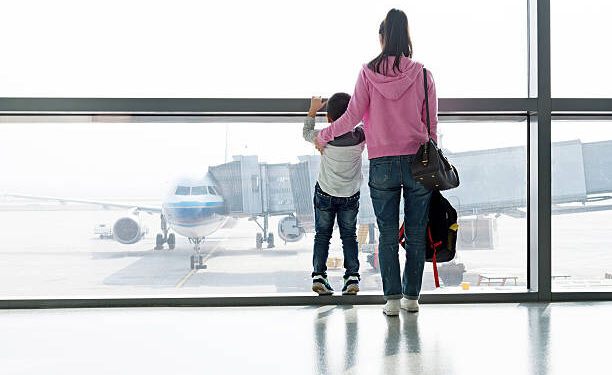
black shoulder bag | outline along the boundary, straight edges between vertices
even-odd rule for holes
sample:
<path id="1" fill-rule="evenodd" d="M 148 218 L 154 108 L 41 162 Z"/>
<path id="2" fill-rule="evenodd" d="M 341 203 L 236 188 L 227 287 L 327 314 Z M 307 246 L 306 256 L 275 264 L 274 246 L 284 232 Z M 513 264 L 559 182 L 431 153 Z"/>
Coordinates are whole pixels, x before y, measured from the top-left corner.
<path id="1" fill-rule="evenodd" d="M 429 138 L 428 142 L 421 145 L 416 154 L 411 167 L 412 174 L 416 181 L 420 183 L 428 190 L 446 190 L 459 187 L 459 177 L 456 169 L 448 160 L 437 146 L 431 137 L 430 126 L 430 120 L 428 98 L 427 71 L 423 68 L 426 107 L 427 129 Z"/>

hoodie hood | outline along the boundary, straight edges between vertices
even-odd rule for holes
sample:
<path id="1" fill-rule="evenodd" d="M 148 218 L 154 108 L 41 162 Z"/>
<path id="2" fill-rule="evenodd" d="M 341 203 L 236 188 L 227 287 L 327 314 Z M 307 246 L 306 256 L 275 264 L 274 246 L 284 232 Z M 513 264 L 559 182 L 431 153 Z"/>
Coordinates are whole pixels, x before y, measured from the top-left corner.
<path id="1" fill-rule="evenodd" d="M 375 72 L 367 67 L 366 63 L 363 68 L 367 79 L 381 95 L 388 99 L 395 100 L 400 98 L 412 85 L 422 72 L 423 64 L 417 62 L 407 57 L 401 57 L 400 64 L 400 71 L 393 70 L 394 56 L 388 56 L 386 62 L 381 63 L 381 70 L 387 64 L 386 75 Z"/>

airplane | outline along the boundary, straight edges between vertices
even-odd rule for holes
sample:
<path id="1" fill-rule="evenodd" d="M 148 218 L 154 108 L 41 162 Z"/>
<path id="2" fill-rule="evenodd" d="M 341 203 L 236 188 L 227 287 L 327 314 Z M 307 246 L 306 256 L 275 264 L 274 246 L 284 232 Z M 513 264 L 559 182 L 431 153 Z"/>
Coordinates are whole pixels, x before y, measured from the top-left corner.
<path id="1" fill-rule="evenodd" d="M 129 209 L 130 215 L 116 220 L 112 230 L 114 239 L 121 243 L 132 244 L 141 240 L 145 232 L 137 213 L 144 212 L 160 215 L 161 231 L 156 237 L 156 249 L 162 249 L 165 243 L 171 249 L 175 248 L 176 240 L 174 232 L 189 239 L 194 246 L 194 253 L 191 257 L 191 269 L 204 269 L 203 256 L 200 252 L 200 245 L 204 239 L 226 224 L 232 218 L 246 217 L 257 224 L 263 232 L 256 235 L 256 247 L 261 250 L 263 242 L 267 242 L 269 248 L 274 247 L 274 236 L 269 231 L 269 216 L 286 215 L 278 223 L 278 236 L 286 242 L 296 242 L 302 239 L 305 233 L 314 231 L 314 213 L 312 207 L 312 191 L 318 172 L 318 155 L 300 156 L 297 164 L 286 163 L 276 164 L 260 163 L 256 155 L 245 156 L 234 156 L 233 161 L 210 167 L 203 178 L 178 180 L 159 208 L 121 203 L 11 194 L 5 194 L 14 197 L 94 204 L 102 206 Z M 488 215 L 506 215 L 516 218 L 526 218 L 527 176 L 525 147 L 521 146 L 447 154 L 463 178 L 462 185 L 448 193 L 447 197 L 455 207 L 459 216 L 472 221 L 461 230 L 467 238 L 474 237 L 472 248 L 490 248 L 491 233 L 478 229 L 484 224 L 487 229 L 494 218 L 480 219 Z M 555 214 L 612 210 L 612 205 L 601 204 L 612 199 L 611 163 L 605 161 L 612 161 L 612 141 L 583 143 L 579 140 L 552 143 L 556 161 L 553 165 L 553 191 L 551 212 Z M 369 235 L 372 241 L 375 217 L 371 203 L 366 178 L 362 186 L 358 224 L 370 226 Z M 368 176 L 369 164 L 364 161 L 362 174 Z M 485 240 L 484 245 L 476 243 L 477 234 Z M 263 216 L 263 226 L 256 220 Z"/>
<path id="2" fill-rule="evenodd" d="M 155 250 L 161 250 L 166 243 L 171 251 L 176 245 L 176 236 L 170 230 L 182 236 L 186 237 L 193 246 L 194 253 L 190 258 L 191 269 L 205 269 L 204 258 L 200 251 L 200 246 L 204 239 L 226 224 L 229 218 L 225 213 L 225 204 L 211 177 L 208 173 L 204 178 L 191 178 L 183 177 L 174 182 L 172 189 L 163 200 L 161 207 L 102 201 L 27 195 L 21 194 L 3 194 L 12 197 L 40 200 L 57 201 L 61 203 L 81 203 L 99 205 L 105 208 L 122 208 L 127 209 L 129 214 L 116 220 L 112 227 L 113 239 L 122 244 L 134 244 L 141 240 L 146 232 L 138 213 L 160 214 L 161 232 L 156 235 L 156 243 Z"/>

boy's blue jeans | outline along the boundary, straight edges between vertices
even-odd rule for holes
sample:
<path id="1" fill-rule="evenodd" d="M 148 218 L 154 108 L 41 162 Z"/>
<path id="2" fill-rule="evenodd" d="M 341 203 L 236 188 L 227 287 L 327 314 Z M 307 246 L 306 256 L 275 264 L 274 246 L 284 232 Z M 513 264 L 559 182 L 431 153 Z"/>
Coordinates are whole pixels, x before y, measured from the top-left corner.
<path id="1" fill-rule="evenodd" d="M 359 276 L 358 246 L 356 232 L 356 228 L 359 205 L 360 194 L 359 192 L 350 197 L 335 197 L 323 192 L 317 182 L 315 189 L 314 199 L 315 217 L 315 233 L 313 259 L 313 271 L 312 276 L 318 275 L 322 275 L 326 276 L 328 253 L 336 216 L 343 246 L 344 259 L 345 277 L 352 276 Z"/>
<path id="2" fill-rule="evenodd" d="M 426 232 L 431 192 L 415 181 L 411 172 L 411 165 L 415 155 L 405 155 L 375 158 L 370 160 L 369 183 L 371 197 L 380 233 L 379 244 L 379 262 L 383 285 L 384 299 L 399 299 L 403 296 L 410 299 L 418 299 L 420 293 L 425 259 Z M 404 199 L 404 219 L 406 239 L 406 259 L 403 278 L 400 278 L 400 267 L 398 255 L 399 245 L 399 208 L 402 191 Z"/>

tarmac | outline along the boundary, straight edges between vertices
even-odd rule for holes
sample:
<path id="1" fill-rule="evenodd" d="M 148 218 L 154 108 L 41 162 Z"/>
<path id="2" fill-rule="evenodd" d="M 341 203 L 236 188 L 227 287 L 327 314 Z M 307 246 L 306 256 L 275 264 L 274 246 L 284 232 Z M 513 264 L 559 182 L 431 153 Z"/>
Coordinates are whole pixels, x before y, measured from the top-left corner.
<path id="1" fill-rule="evenodd" d="M 276 233 L 277 218 L 271 219 L 271 226 L 276 238 L 276 247 L 259 249 L 255 247 L 256 224 L 245 219 L 239 219 L 234 227 L 221 229 L 208 238 L 202 248 L 207 269 L 192 271 L 188 262 L 193 249 L 186 239 L 177 236 L 177 249 L 154 250 L 154 239 L 159 227 L 159 217 L 152 215 L 140 214 L 149 231 L 139 243 L 125 246 L 111 239 L 100 239 L 94 235 L 94 226 L 103 223 L 110 224 L 124 215 L 123 211 L 97 209 L 85 206 L 48 204 L 20 206 L 0 205 L 0 225 L 2 232 L 0 247 L 0 295 L 4 298 L 20 298 L 158 296 L 205 296 L 295 294 L 310 293 L 313 233 L 309 233 L 300 242 L 284 243 Z M 609 233 L 596 225 L 612 218 L 611 212 L 553 216 L 553 262 L 554 288 L 612 290 L 612 281 L 603 276 L 612 271 L 612 254 Z M 459 286 L 447 286 L 435 291 L 431 264 L 427 263 L 423 278 L 423 293 L 448 292 L 465 293 L 495 291 L 524 291 L 526 287 L 526 220 L 501 216 L 496 223 L 496 238 L 494 250 L 459 250 L 457 261 L 466 266 L 463 281 L 469 283 L 469 290 L 464 290 Z M 379 272 L 368 263 L 366 253 L 360 253 L 362 292 L 381 293 L 382 284 Z M 509 275 L 515 277 L 502 286 L 500 281 L 478 285 L 479 275 Z M 331 285 L 339 292 L 342 285 L 342 266 L 328 270 Z M 342 258 L 340 237 L 335 231 L 330 250 L 330 257 Z M 581 235 L 594 232 L 587 241 Z M 404 259 L 400 250 L 400 263 Z M 564 236 L 563 242 L 556 234 Z"/>

